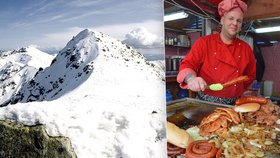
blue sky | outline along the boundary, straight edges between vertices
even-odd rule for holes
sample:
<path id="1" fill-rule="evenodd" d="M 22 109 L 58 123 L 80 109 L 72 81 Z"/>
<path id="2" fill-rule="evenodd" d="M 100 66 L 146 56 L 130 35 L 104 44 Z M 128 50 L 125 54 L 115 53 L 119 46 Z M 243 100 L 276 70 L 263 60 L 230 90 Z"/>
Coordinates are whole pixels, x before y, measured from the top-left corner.
<path id="1" fill-rule="evenodd" d="M 107 34 L 119 40 L 128 40 L 127 37 L 132 38 L 135 33 L 135 29 L 141 32 L 146 32 L 146 39 L 150 36 L 156 37 L 157 42 L 150 44 L 159 46 L 158 45 L 159 40 L 163 39 L 163 0 L 2 0 L 0 3 L 0 49 L 4 50 L 11 49 L 16 49 L 30 45 L 35 45 L 42 50 L 46 50 L 55 48 L 58 49 L 63 48 L 70 39 L 85 28 L 88 28 L 94 31 L 99 31 Z M 130 34 L 132 30 L 134 33 Z"/>

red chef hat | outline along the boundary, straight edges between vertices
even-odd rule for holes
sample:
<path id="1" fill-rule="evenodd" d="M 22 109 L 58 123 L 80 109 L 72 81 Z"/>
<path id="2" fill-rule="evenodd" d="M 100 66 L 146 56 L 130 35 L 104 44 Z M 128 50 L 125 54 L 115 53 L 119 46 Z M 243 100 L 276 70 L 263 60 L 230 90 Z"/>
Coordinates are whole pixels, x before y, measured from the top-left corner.
<path id="1" fill-rule="evenodd" d="M 218 8 L 219 15 L 222 17 L 224 14 L 228 12 L 233 10 L 240 11 L 242 13 L 246 12 L 247 10 L 247 4 L 242 1 L 243 0 L 223 0 L 223 1 L 219 3 Z"/>

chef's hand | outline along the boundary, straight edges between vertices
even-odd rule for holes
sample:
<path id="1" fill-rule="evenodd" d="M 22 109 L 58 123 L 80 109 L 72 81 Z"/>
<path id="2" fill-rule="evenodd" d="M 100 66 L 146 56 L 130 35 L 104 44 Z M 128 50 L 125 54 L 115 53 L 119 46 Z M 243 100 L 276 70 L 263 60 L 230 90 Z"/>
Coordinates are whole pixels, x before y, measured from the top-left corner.
<path id="1" fill-rule="evenodd" d="M 201 77 L 192 77 L 187 80 L 188 88 L 189 89 L 196 92 L 200 91 L 204 91 L 207 84 L 203 78 Z"/>

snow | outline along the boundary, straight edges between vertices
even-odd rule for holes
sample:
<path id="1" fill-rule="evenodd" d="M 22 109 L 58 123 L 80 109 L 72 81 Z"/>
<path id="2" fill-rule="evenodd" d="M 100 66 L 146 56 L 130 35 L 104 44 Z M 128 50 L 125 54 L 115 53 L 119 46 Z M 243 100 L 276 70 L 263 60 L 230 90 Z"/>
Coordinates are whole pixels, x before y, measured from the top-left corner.
<path id="1" fill-rule="evenodd" d="M 40 67 L 37 67 L 38 65 L 43 68 L 44 68 L 50 65 L 50 60 L 51 62 L 54 57 L 54 56 L 48 54 L 44 52 L 43 52 L 36 48 L 31 46 L 30 46 L 26 48 L 26 51 L 30 53 L 27 54 L 30 55 L 34 58 L 27 64 L 30 66 L 32 66 L 38 68 Z M 41 55 L 38 55 L 39 54 Z"/>
<path id="2" fill-rule="evenodd" d="M 43 52 L 36 48 L 32 46 L 29 46 L 25 48 L 21 48 L 20 50 L 16 51 L 12 51 L 2 52 L 0 55 L 0 67 L 3 67 L 6 63 L 10 62 L 15 63 L 21 65 L 26 65 L 34 67 L 38 69 L 41 67 L 44 68 L 48 66 L 49 66 L 51 61 L 54 57 L 44 52 Z"/>
<path id="3" fill-rule="evenodd" d="M 102 33 L 93 31 L 86 29 L 80 33 L 67 43 L 65 48 L 61 50 L 55 58 L 53 63 L 35 76 L 31 82 L 24 84 L 20 90 L 24 97 L 20 98 L 16 95 L 11 98 L 13 104 L 0 108 L 0 119 L 9 119 L 29 125 L 32 125 L 40 123 L 45 125 L 47 133 L 52 136 L 65 136 L 70 138 L 74 150 L 79 158 L 97 157 L 136 158 L 150 157 L 161 158 L 166 157 L 165 117 L 165 87 L 163 61 L 148 62 L 142 54 L 134 50 L 130 47 Z M 53 86 L 55 82 L 56 87 Z"/>
<path id="4" fill-rule="evenodd" d="M 3 104 L 8 101 L 11 96 L 15 94 L 16 94 L 23 84 L 24 83 L 30 81 L 37 72 L 39 68 L 44 68 L 50 65 L 51 62 L 54 57 L 31 46 L 30 46 L 26 48 L 22 48 L 17 51 L 16 50 L 12 51 L 2 52 L 0 55 L 0 105 Z"/>

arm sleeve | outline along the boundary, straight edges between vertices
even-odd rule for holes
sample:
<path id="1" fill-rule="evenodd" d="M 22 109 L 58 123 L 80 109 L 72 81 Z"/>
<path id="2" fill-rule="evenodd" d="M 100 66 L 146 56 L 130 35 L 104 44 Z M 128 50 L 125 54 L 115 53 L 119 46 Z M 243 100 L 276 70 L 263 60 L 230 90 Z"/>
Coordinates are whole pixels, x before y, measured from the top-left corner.
<path id="1" fill-rule="evenodd" d="M 177 76 L 177 82 L 178 82 L 180 87 L 183 89 L 187 89 L 188 87 L 188 86 L 184 81 L 187 75 L 192 74 L 194 74 L 196 77 L 196 72 L 189 68 L 186 68 L 180 71 L 179 72 Z"/>
<path id="2" fill-rule="evenodd" d="M 180 65 L 179 72 L 177 76 L 177 81 L 179 84 L 181 88 L 185 89 L 187 88 L 187 84 L 185 83 L 184 82 L 185 77 L 190 74 L 194 74 L 197 75 L 200 68 L 203 62 L 204 58 L 204 54 L 203 54 L 206 50 L 206 45 L 202 38 L 199 38 L 197 42 L 193 45 L 190 51 L 185 57 L 183 60 Z"/>

